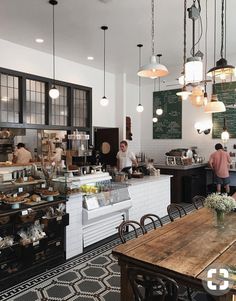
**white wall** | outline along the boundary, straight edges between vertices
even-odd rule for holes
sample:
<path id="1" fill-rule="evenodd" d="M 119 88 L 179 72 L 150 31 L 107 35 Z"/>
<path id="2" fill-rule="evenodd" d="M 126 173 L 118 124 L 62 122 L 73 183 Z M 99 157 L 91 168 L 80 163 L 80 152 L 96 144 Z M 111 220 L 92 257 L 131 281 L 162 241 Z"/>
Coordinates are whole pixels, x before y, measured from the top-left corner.
<path id="1" fill-rule="evenodd" d="M 115 103 L 116 99 L 115 92 L 115 75 L 111 73 L 106 72 L 106 96 L 109 98 L 110 102 L 109 106 L 105 107 L 100 106 L 99 102 L 103 95 L 103 70 L 100 70 L 76 63 L 62 58 L 56 57 L 56 79 L 62 81 L 69 82 L 90 87 L 92 88 L 93 110 L 93 126 L 108 127 L 116 127 L 115 108 Z M 28 48 L 0 39 L 0 50 L 1 48 L 0 63 L 1 67 L 50 78 L 52 77 L 52 55 Z"/>
<path id="2" fill-rule="evenodd" d="M 142 101 L 145 109 L 142 115 L 141 137 L 141 150 L 146 153 L 149 157 L 153 158 L 156 162 L 161 163 L 165 163 L 165 153 L 170 150 L 176 148 L 188 147 L 193 146 L 197 146 L 199 155 L 204 156 L 206 160 L 208 160 L 210 153 L 214 151 L 214 146 L 217 142 L 222 143 L 220 139 L 212 139 L 211 133 L 208 135 L 203 134 L 198 134 L 194 127 L 194 123 L 201 121 L 212 121 L 212 115 L 204 113 L 203 108 L 198 108 L 192 105 L 189 100 L 183 101 L 182 106 L 182 139 L 152 139 L 152 117 L 153 95 L 153 86 L 152 84 L 149 86 L 145 86 L 143 89 L 144 92 L 143 101 Z M 234 151 L 232 145 L 236 143 L 236 139 L 230 139 L 227 145 L 229 151 Z"/>

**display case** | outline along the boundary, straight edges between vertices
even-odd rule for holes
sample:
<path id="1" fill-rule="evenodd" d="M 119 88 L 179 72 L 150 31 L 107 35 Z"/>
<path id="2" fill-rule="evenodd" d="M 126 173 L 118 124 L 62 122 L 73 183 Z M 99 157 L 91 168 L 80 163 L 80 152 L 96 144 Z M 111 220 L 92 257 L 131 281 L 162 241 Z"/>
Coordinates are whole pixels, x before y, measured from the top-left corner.
<path id="1" fill-rule="evenodd" d="M 64 236 L 65 228 L 69 223 L 69 215 L 66 211 L 66 199 L 61 196 L 55 196 L 55 191 L 48 190 L 45 186 L 44 180 L 38 179 L 30 179 L 23 175 L 21 183 L 14 180 L 0 182 L 0 290 L 4 289 L 52 267 L 65 260 L 64 248 L 65 234 Z M 50 199 L 47 195 L 50 194 Z"/>

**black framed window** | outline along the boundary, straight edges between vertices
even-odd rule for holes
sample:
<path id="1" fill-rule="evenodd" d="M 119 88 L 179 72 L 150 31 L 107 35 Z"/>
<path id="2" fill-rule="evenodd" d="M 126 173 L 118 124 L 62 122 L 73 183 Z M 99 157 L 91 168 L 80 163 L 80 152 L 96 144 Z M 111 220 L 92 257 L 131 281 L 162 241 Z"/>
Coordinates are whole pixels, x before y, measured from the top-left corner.
<path id="1" fill-rule="evenodd" d="M 73 126 L 80 127 L 84 127 L 88 126 L 88 118 L 89 116 L 88 111 L 88 107 L 87 92 L 79 89 L 74 89 L 74 93 L 73 110 Z"/>
<path id="2" fill-rule="evenodd" d="M 36 124 L 41 125 L 45 124 L 45 83 L 43 82 L 38 81 L 29 79 L 26 79 L 26 123 L 29 124 Z"/>
<path id="3" fill-rule="evenodd" d="M 56 85 L 56 87 L 59 91 L 59 97 L 55 99 L 52 99 L 52 125 L 65 126 L 67 126 L 68 111 L 67 108 L 68 108 L 67 101 L 67 87 Z"/>
<path id="4" fill-rule="evenodd" d="M 19 77 L 5 74 L 1 73 L 3 74 L 0 74 L 0 110 L 1 112 L 0 117 L 0 121 L 2 122 L 17 123 L 19 122 Z"/>

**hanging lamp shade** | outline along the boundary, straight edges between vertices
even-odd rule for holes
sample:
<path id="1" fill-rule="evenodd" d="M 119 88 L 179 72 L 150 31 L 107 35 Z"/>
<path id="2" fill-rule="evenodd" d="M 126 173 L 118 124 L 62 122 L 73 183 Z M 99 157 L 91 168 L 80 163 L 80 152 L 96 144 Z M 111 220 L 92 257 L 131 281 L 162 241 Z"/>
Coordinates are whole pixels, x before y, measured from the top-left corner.
<path id="1" fill-rule="evenodd" d="M 207 103 L 205 107 L 204 108 L 204 112 L 207 113 L 217 113 L 226 111 L 226 108 L 223 102 L 219 101 L 218 102 L 218 98 L 216 94 L 212 94 L 211 101 Z"/>
<path id="2" fill-rule="evenodd" d="M 200 57 L 189 57 L 191 58 L 187 58 L 187 61 L 185 65 L 185 82 L 186 84 L 191 83 L 198 83 L 202 81 L 203 79 L 203 63 Z"/>
<path id="3" fill-rule="evenodd" d="M 221 134 L 221 140 L 224 142 L 222 143 L 226 143 L 229 139 L 229 132 L 226 130 L 224 130 Z"/>
<path id="4" fill-rule="evenodd" d="M 183 86 L 182 91 L 177 92 L 176 95 L 181 97 L 181 98 L 183 101 L 188 99 L 188 97 L 193 93 L 189 91 L 188 92 L 186 86 Z"/>
<path id="5" fill-rule="evenodd" d="M 141 67 L 138 72 L 138 76 L 143 77 L 154 79 L 158 77 L 163 77 L 167 75 L 168 75 L 168 71 L 166 67 L 164 65 L 157 63 L 155 54 L 154 56 L 153 54 L 150 59 L 150 63 L 147 64 L 142 66 Z"/>
<path id="6" fill-rule="evenodd" d="M 143 113 L 144 107 L 141 105 L 143 104 L 138 104 L 138 106 L 136 108 L 137 112 L 141 113 L 142 111 Z"/>
<path id="7" fill-rule="evenodd" d="M 216 66 L 210 69 L 207 74 L 209 77 L 213 77 L 221 79 L 223 81 L 227 79 L 232 78 L 232 75 L 233 77 L 235 71 L 235 67 L 233 65 L 229 65 L 226 59 L 224 58 L 222 58 L 216 62 Z"/>
<path id="8" fill-rule="evenodd" d="M 162 77 L 167 75 L 169 73 L 168 72 L 167 68 L 163 65 L 159 63 L 157 63 L 156 57 L 154 54 L 154 48 L 155 50 L 154 43 L 154 36 L 155 38 L 154 29 L 154 0 L 151 0 L 151 16 L 152 24 L 151 28 L 152 54 L 150 58 L 150 62 L 140 67 L 137 74 L 139 75 L 137 76 L 144 77 L 154 79 L 158 77 Z"/>
<path id="9" fill-rule="evenodd" d="M 204 105 L 204 95 L 203 88 L 200 86 L 195 86 L 197 87 L 193 87 L 192 93 L 190 97 L 190 100 L 192 104 L 193 105 L 197 107 L 200 107 Z"/>

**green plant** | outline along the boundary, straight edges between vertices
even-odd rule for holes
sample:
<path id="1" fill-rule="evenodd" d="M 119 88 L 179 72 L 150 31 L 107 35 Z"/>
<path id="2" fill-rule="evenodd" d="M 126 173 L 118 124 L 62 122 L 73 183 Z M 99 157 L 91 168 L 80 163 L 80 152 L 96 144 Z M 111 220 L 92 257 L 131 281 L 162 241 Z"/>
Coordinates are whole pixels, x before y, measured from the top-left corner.
<path id="1" fill-rule="evenodd" d="M 235 208 L 236 208 L 236 203 L 235 199 L 225 194 L 211 193 L 213 194 L 208 195 L 205 200 L 204 203 L 204 205 L 205 207 L 214 209 L 217 211 L 221 211 L 227 213 L 231 211 Z"/>

